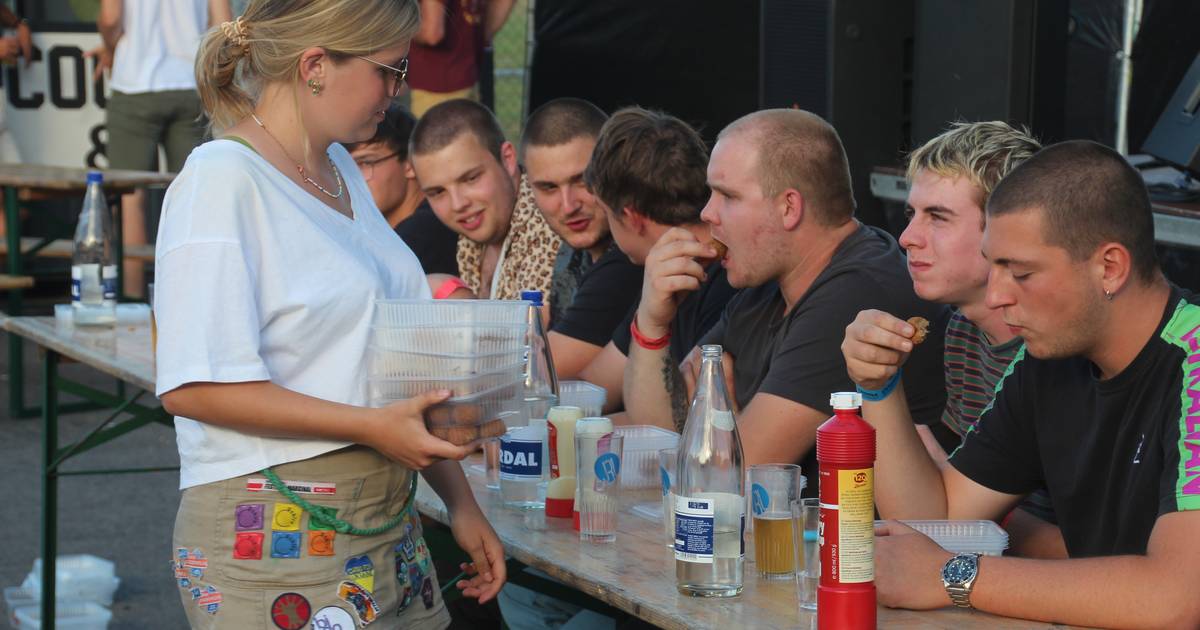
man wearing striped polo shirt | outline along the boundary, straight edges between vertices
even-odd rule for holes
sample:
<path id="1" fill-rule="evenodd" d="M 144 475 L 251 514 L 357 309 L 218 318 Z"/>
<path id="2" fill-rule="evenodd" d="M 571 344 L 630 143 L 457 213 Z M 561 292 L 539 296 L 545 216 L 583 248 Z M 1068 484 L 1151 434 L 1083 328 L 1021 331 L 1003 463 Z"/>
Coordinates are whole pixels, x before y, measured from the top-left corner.
<path id="1" fill-rule="evenodd" d="M 907 172 L 910 185 L 906 214 L 910 222 L 898 241 L 906 251 L 908 268 L 917 295 L 926 300 L 953 305 L 956 309 L 945 331 L 944 362 L 947 396 L 941 425 L 916 427 L 934 460 L 944 462 L 947 456 L 940 444 L 958 444 L 992 399 L 997 384 L 1023 342 L 1006 327 L 1001 312 L 984 304 L 989 265 L 980 252 L 985 220 L 983 208 L 993 188 L 1009 172 L 1040 149 L 1040 144 L 1026 133 L 1000 121 L 957 123 L 910 154 Z M 1037 492 L 1005 521 L 1015 552 L 1042 557 L 1065 556 L 1061 534 L 1053 524 L 1053 512 L 1045 495 Z M 873 316 L 892 317 L 867 311 Z"/>

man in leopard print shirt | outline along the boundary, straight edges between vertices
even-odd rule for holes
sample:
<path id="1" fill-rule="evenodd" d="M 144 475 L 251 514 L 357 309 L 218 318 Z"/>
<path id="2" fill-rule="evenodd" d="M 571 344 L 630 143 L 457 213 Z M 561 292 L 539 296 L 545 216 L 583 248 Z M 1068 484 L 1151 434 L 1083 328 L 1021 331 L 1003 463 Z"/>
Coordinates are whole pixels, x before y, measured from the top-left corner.
<path id="1" fill-rule="evenodd" d="M 521 290 L 541 290 L 548 304 L 552 286 L 553 265 L 562 241 L 550 228 L 534 204 L 532 191 L 518 166 L 515 147 L 506 140 L 495 116 L 481 104 L 464 99 L 443 102 L 427 111 L 415 127 L 410 142 L 410 154 L 418 182 L 438 218 L 459 235 L 457 257 L 460 277 L 478 297 L 486 299 L 519 299 Z"/>

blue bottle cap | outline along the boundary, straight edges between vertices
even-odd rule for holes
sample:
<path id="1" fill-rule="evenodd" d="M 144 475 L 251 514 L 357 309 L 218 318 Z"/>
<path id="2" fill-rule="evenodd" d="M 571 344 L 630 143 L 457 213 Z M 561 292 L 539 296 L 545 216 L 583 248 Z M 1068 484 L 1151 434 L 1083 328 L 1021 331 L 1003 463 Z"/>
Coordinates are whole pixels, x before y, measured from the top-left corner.
<path id="1" fill-rule="evenodd" d="M 532 304 L 539 307 L 543 305 L 543 293 L 539 290 L 525 290 L 521 292 L 520 300 L 527 301 L 534 303 Z"/>
<path id="2" fill-rule="evenodd" d="M 99 171 L 92 170 L 94 171 L 88 171 L 86 177 L 86 184 L 90 185 L 94 183 L 97 184 L 103 184 L 103 174 Z"/>

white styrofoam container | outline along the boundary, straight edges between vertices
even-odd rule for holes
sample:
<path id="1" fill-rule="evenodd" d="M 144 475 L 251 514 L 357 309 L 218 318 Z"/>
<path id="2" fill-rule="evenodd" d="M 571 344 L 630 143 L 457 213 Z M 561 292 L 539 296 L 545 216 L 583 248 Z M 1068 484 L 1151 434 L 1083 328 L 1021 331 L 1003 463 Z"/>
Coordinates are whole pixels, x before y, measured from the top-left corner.
<path id="1" fill-rule="evenodd" d="M 987 520 L 906 520 L 901 522 L 928 536 L 946 550 L 955 553 L 978 553 L 989 556 L 1000 556 L 1008 546 L 1008 534 L 995 522 Z M 883 521 L 877 521 L 875 525 L 882 525 Z"/>
<path id="2" fill-rule="evenodd" d="M 92 601 L 82 601 L 68 602 L 60 601 L 56 604 L 55 617 L 55 627 L 70 630 L 107 630 L 112 614 L 109 610 Z M 38 630 L 42 627 L 40 606 L 36 605 L 17 607 L 12 614 L 16 621 L 15 627 L 21 630 Z"/>
<path id="3" fill-rule="evenodd" d="M 615 427 L 615 432 L 624 436 L 623 459 L 621 470 L 621 487 L 629 489 L 661 488 L 660 464 L 658 450 L 677 447 L 680 436 L 672 431 L 649 425 L 628 425 Z"/>

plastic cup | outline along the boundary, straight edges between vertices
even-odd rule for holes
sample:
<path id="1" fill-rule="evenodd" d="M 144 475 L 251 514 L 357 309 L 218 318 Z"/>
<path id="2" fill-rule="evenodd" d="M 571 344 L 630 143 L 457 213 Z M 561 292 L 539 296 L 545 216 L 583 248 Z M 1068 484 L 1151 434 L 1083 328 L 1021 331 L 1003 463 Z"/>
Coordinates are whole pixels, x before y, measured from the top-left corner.
<path id="1" fill-rule="evenodd" d="M 793 515 L 792 504 L 799 499 L 801 488 L 800 466 L 791 464 L 759 464 L 751 467 L 749 473 L 751 488 L 750 497 L 754 523 L 753 529 L 756 563 L 760 577 L 767 579 L 791 579 L 795 577 L 797 564 L 795 533 L 798 528 Z"/>
<path id="2" fill-rule="evenodd" d="M 485 471 L 486 487 L 490 490 L 499 491 L 500 485 L 500 437 L 486 439 L 482 444 L 482 448 L 485 464 Z"/>
<path id="3" fill-rule="evenodd" d="M 796 574 L 799 604 L 801 609 L 813 611 L 817 610 L 817 592 L 820 574 L 820 558 L 818 533 L 820 514 L 819 498 L 805 498 L 792 502 L 793 521 L 797 524 L 795 543 L 797 569 Z"/>
<path id="4" fill-rule="evenodd" d="M 585 542 L 606 543 L 615 541 L 623 447 L 623 436 L 615 433 L 600 435 L 576 434 L 577 469 L 577 479 L 579 491 L 580 539 Z"/>
<path id="5" fill-rule="evenodd" d="M 663 521 L 666 535 L 665 540 L 667 547 L 674 549 L 675 545 L 675 530 L 673 489 L 676 479 L 678 448 L 667 448 L 658 451 L 661 486 L 663 502 Z"/>

